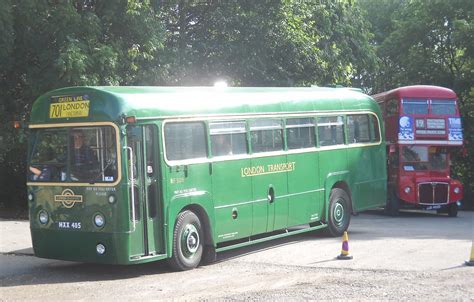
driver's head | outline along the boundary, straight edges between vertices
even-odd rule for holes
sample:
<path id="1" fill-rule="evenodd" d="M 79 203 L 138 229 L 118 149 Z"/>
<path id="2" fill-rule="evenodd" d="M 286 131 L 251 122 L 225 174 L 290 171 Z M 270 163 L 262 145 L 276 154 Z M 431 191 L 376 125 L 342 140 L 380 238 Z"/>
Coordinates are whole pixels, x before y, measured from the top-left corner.
<path id="1" fill-rule="evenodd" d="M 77 146 L 81 147 L 84 142 L 84 136 L 85 138 L 83 131 L 77 129 L 72 131 L 72 136 L 74 140 L 74 144 L 77 148 Z"/>

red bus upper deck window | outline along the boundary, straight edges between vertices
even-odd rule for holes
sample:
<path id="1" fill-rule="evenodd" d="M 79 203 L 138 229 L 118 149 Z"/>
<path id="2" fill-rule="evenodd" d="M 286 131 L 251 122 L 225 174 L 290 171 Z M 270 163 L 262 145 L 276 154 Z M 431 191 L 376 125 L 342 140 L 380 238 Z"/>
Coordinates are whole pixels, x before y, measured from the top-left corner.
<path id="1" fill-rule="evenodd" d="M 456 105 L 455 101 L 451 100 L 432 100 L 431 107 L 433 116 L 434 115 L 455 115 L 456 113 Z"/>
<path id="2" fill-rule="evenodd" d="M 428 100 L 420 99 L 405 99 L 402 101 L 403 107 L 403 112 L 404 114 L 417 115 L 424 115 L 428 114 L 429 110 L 428 104 Z"/>

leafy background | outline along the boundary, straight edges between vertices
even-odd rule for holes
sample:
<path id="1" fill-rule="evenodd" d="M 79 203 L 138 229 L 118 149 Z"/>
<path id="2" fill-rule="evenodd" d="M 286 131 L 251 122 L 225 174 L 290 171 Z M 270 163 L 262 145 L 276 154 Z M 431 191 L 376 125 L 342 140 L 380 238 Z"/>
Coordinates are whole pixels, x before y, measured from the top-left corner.
<path id="1" fill-rule="evenodd" d="M 12 128 L 11 120 L 26 120 L 33 101 L 44 92 L 60 87 L 82 85 L 211 85 L 217 80 L 224 80 L 233 86 L 277 86 L 342 85 L 358 87 L 371 94 L 406 85 L 427 84 L 451 88 L 458 94 L 466 142 L 464 152 L 456 151 L 452 166 L 454 177 L 460 178 L 465 187 L 464 207 L 474 207 L 474 59 L 474 1 L 470 0 L 271 0 L 183 0 L 177 1 L 139 0 L 0 0 L 0 120 L 0 204 L 0 208 L 24 209 L 26 205 L 25 171 L 26 147 L 24 133 Z"/>

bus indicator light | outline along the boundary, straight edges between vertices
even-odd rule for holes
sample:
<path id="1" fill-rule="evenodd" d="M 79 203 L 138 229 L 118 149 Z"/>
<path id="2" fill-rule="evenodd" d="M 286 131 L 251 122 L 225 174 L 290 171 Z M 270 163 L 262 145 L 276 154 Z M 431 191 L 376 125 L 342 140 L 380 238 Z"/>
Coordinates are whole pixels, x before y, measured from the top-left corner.
<path id="1" fill-rule="evenodd" d="M 40 223 L 44 225 L 48 223 L 49 219 L 49 216 L 47 212 L 43 210 L 39 213 L 39 219 Z"/>
<path id="2" fill-rule="evenodd" d="M 136 122 L 136 117 L 134 116 L 130 116 L 126 117 L 126 123 L 131 124 L 137 123 Z"/>

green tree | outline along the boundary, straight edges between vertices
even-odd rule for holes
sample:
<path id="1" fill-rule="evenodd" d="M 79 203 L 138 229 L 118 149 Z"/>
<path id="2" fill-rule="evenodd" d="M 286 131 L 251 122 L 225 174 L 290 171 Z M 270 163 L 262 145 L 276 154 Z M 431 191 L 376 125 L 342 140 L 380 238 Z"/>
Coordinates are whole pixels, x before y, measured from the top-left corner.
<path id="1" fill-rule="evenodd" d="M 173 50 L 170 84 L 210 84 L 221 77 L 238 86 L 287 86 L 317 84 L 321 85 L 338 83 L 347 84 L 375 66 L 375 54 L 369 42 L 368 26 L 357 8 L 348 1 L 321 1 L 317 3 L 300 1 L 225 1 L 214 3 L 181 1 L 177 4 L 164 5 L 164 10 L 168 12 L 167 28 L 170 35 L 166 48 Z"/>

